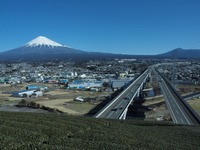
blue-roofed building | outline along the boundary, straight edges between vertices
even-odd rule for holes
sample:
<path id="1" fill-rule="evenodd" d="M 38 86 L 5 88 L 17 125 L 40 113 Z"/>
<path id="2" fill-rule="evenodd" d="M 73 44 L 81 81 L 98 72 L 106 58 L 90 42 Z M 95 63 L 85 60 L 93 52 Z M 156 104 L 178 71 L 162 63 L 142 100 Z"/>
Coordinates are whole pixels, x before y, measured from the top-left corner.
<path id="1" fill-rule="evenodd" d="M 86 89 L 97 88 L 101 88 L 102 86 L 102 81 L 96 81 L 92 82 L 79 80 L 77 80 L 73 82 L 68 84 L 68 88 L 71 89 Z"/>
<path id="2" fill-rule="evenodd" d="M 32 85 L 28 85 L 27 87 L 26 85 L 26 90 L 38 90 L 43 91 L 48 89 L 48 87 L 44 86 Z"/>
<path id="3" fill-rule="evenodd" d="M 33 93 L 37 91 L 35 90 L 31 89 L 33 90 L 24 90 L 12 92 L 12 96 L 17 97 L 30 97 L 33 95 L 31 94 L 35 94 Z"/>

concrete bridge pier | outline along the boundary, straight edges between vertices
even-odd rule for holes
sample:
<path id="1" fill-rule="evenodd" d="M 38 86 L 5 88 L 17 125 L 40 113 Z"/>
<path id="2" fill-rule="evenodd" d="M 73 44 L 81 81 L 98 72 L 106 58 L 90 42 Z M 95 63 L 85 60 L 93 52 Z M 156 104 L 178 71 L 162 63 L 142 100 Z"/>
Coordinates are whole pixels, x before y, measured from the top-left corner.
<path id="1" fill-rule="evenodd" d="M 143 92 L 144 84 L 146 82 L 142 82 L 142 83 L 139 87 L 137 91 L 136 98 L 140 99 L 139 98 L 139 96 L 140 98 Z"/>
<path id="2" fill-rule="evenodd" d="M 136 97 L 139 97 L 140 95 L 140 87 L 137 91 Z"/>

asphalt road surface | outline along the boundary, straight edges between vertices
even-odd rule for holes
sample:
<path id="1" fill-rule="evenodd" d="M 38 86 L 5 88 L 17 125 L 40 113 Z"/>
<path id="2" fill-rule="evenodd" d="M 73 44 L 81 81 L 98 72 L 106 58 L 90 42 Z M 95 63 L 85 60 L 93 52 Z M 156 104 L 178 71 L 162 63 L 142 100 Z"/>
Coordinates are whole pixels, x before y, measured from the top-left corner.
<path id="1" fill-rule="evenodd" d="M 181 108 L 179 103 L 176 98 L 170 91 L 164 81 L 161 81 L 160 84 L 162 91 L 164 91 L 163 94 L 165 98 L 168 108 L 171 113 L 171 117 L 172 117 L 174 123 L 181 124 L 186 124 L 191 125 L 193 124 L 191 119 L 190 118 L 186 113 L 183 108 Z"/>
<path id="2" fill-rule="evenodd" d="M 172 118 L 173 122 L 177 124 L 193 125 L 194 124 L 194 120 L 192 119 L 192 115 L 187 115 L 189 114 L 187 108 L 182 105 L 181 101 L 174 92 L 177 92 L 175 91 L 170 90 L 170 88 L 166 83 L 162 76 L 157 73 L 153 67 L 154 76 L 155 74 L 157 81 L 158 79 L 159 85 L 160 87 L 164 96 L 167 106 Z"/>
<path id="3" fill-rule="evenodd" d="M 96 116 L 96 118 L 103 118 L 118 119 L 125 110 L 130 104 L 132 100 L 136 95 L 141 85 L 147 77 L 149 73 L 149 69 L 148 69 L 132 83 L 118 96 L 114 99 L 99 112 Z"/>

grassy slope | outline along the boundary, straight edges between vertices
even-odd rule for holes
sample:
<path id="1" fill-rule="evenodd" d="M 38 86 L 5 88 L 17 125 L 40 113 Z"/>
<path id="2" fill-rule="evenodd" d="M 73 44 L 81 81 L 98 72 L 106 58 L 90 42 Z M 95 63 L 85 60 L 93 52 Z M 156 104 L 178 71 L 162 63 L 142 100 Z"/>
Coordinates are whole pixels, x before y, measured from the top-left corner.
<path id="1" fill-rule="evenodd" d="M 82 117 L 78 117 L 63 115 L 42 114 L 24 113 L 20 113 L 0 112 L 0 149 L 71 149 L 107 149 L 105 150 L 124 149 L 148 150 L 151 149 L 155 150 L 176 149 L 184 149 L 189 150 L 200 149 L 200 126 L 175 126 L 167 124 L 156 124 L 151 122 L 135 121 L 128 121 L 110 120 L 98 119 Z"/>

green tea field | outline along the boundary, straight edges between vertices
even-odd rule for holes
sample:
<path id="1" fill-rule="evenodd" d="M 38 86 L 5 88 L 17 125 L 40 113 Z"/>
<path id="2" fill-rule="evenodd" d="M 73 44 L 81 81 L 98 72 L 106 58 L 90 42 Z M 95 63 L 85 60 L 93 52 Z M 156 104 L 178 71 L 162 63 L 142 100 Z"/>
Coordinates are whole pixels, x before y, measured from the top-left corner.
<path id="1" fill-rule="evenodd" d="M 66 115 L 46 114 L 22 113 L 0 112 L 0 149 L 5 150 L 9 149 L 30 150 L 42 150 L 46 149 L 51 150 L 59 150 L 66 149 L 79 150 L 86 149 L 96 150 L 100 149 L 111 150 L 121 149 L 128 150 L 174 150 L 196 150 L 200 149 L 200 126 L 183 126 L 161 123 L 127 120 L 129 121 L 111 120 L 99 119 Z"/>

